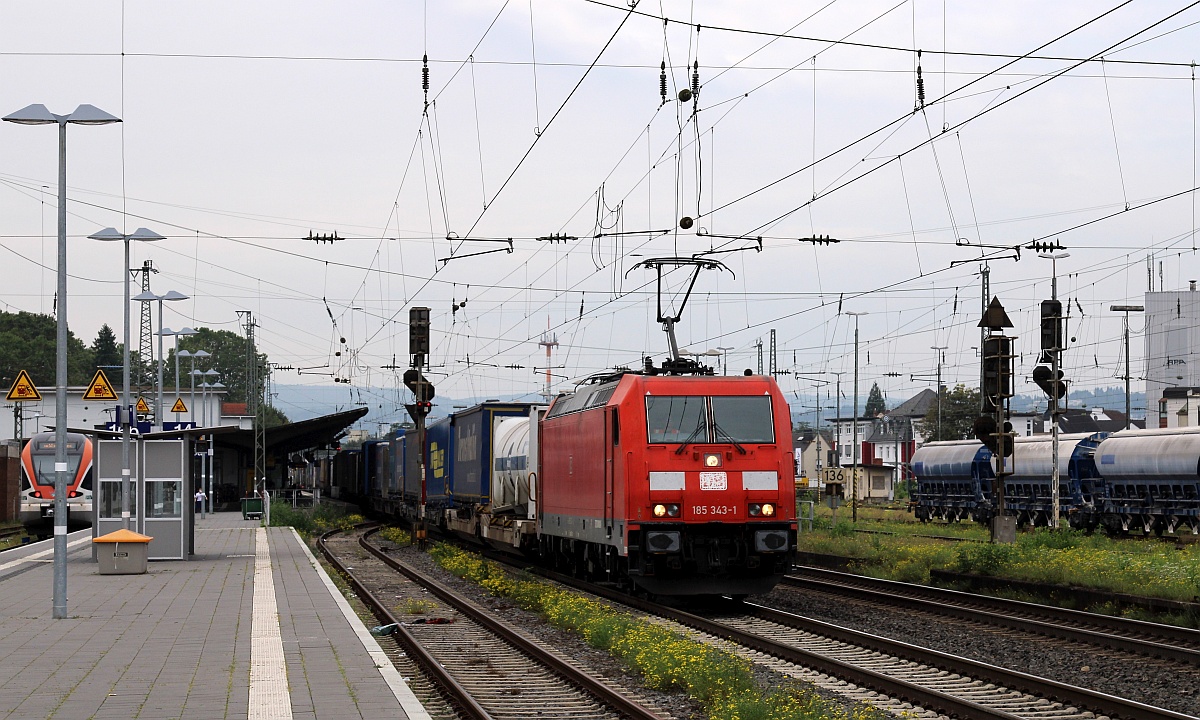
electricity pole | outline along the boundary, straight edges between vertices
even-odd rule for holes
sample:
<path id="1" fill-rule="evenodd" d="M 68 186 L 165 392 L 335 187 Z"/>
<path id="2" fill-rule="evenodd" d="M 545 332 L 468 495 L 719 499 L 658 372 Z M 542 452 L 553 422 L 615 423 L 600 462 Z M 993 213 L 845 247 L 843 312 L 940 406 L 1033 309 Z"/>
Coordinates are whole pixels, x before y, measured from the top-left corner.
<path id="1" fill-rule="evenodd" d="M 852 452 L 853 456 L 852 477 L 853 490 L 852 511 L 852 521 L 857 523 L 857 508 L 859 492 L 858 481 L 860 448 L 858 440 L 859 358 L 859 327 L 858 318 L 869 313 L 862 311 L 860 312 L 847 312 L 846 314 L 855 317 L 854 352 L 854 407 L 852 420 L 853 424 L 853 447 Z"/>

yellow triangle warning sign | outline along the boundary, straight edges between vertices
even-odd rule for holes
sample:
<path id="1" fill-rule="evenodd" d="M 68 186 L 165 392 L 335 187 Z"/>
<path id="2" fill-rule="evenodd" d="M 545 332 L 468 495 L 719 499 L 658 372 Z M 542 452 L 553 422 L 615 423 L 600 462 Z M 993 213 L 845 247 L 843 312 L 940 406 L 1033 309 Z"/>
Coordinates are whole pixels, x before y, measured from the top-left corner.
<path id="1" fill-rule="evenodd" d="M 181 397 L 178 397 L 170 411 L 170 412 L 175 413 L 184 413 L 188 412 L 187 408 L 183 401 Z"/>
<path id="2" fill-rule="evenodd" d="M 6 396 L 6 401 L 18 402 L 25 401 L 41 401 L 42 397 L 28 374 L 25 370 L 20 370 L 17 377 Z"/>
<path id="3" fill-rule="evenodd" d="M 135 408 L 136 412 L 141 413 L 146 413 L 150 412 L 150 409 L 144 398 L 139 397 L 136 404 Z"/>
<path id="4" fill-rule="evenodd" d="M 89 400 L 116 400 L 117 396 L 102 369 L 98 368 L 92 380 L 84 394 L 82 399 Z"/>

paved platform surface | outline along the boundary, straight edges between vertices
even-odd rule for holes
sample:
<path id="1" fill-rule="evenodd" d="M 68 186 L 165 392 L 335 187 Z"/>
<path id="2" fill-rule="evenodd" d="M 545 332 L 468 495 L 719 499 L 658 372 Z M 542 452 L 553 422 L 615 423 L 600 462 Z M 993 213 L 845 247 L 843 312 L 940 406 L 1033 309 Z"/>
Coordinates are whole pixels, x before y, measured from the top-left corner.
<path id="1" fill-rule="evenodd" d="M 256 521 L 242 521 L 240 513 L 216 513 L 198 521 L 194 560 L 151 562 L 145 575 L 101 575 L 91 557 L 90 530 L 68 536 L 67 619 L 52 619 L 52 554 L 50 541 L 0 553 L 0 718 L 192 718 L 209 720 L 217 718 L 428 718 L 409 690 L 299 538 L 290 528 L 261 529 Z"/>

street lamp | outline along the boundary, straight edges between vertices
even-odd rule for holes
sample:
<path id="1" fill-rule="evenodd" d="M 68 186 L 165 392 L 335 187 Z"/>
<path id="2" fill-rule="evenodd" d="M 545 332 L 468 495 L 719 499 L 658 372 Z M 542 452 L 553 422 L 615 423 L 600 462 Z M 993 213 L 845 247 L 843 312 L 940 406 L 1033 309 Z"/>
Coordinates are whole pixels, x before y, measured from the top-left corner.
<path id="1" fill-rule="evenodd" d="M 163 301 L 176 301 L 189 299 L 188 297 L 176 291 L 172 290 L 162 295 L 158 295 L 150 291 L 145 291 L 133 297 L 132 300 L 143 302 L 157 301 L 159 310 L 159 331 L 155 333 L 159 337 L 158 346 L 157 379 L 157 393 L 155 413 L 155 424 L 161 431 L 163 419 L 162 407 L 163 401 L 162 393 L 163 389 L 163 353 L 162 338 L 165 333 L 163 326 Z"/>
<path id="2" fill-rule="evenodd" d="M 175 337 L 174 357 L 175 369 L 175 393 L 177 401 L 180 396 L 180 382 L 179 384 L 180 375 L 179 360 L 181 356 L 181 352 L 178 347 L 179 343 L 178 337 L 183 336 L 189 336 L 198 334 L 197 331 L 189 327 L 185 327 L 179 330 L 169 332 L 169 334 Z M 176 413 L 176 424 L 179 420 L 178 413 Z M 165 328 L 162 334 L 168 334 Z"/>
<path id="3" fill-rule="evenodd" d="M 190 352 L 185 349 L 177 352 L 177 357 L 183 357 L 190 358 L 191 362 L 189 402 L 189 420 L 196 423 L 195 392 L 195 377 L 199 374 L 195 367 L 195 362 L 197 358 L 204 359 L 210 357 L 210 353 L 204 350 L 198 350 L 194 352 Z"/>
<path id="4" fill-rule="evenodd" d="M 858 312 L 846 312 L 845 314 L 855 317 L 854 350 L 854 408 L 852 421 L 853 425 L 853 459 L 852 474 L 853 482 L 852 520 L 857 523 L 858 477 L 859 459 L 860 449 L 858 441 L 858 404 L 859 394 L 858 390 L 859 370 L 859 317 L 869 313 L 865 311 Z"/>
<path id="5" fill-rule="evenodd" d="M 722 375 L 727 375 L 727 351 L 735 348 L 731 347 L 717 346 L 716 350 L 720 351 L 721 355 Z"/>
<path id="6" fill-rule="evenodd" d="M 213 457 L 212 436 L 209 432 L 206 436 L 207 442 L 206 450 L 202 453 L 201 468 L 201 476 L 208 498 L 208 512 L 212 513 L 214 500 L 212 484 L 212 473 Z M 200 384 L 202 392 L 202 404 L 204 408 L 202 414 L 202 425 L 207 428 L 209 423 L 208 400 L 208 392 L 211 388 L 214 392 L 220 388 L 225 388 L 221 382 L 210 383 L 206 380 Z M 196 376 L 215 379 L 221 373 L 211 368 L 205 371 L 192 370 L 193 382 Z"/>
<path id="7" fill-rule="evenodd" d="M 1052 510 L 1051 527 L 1057 529 L 1060 523 L 1060 493 L 1059 450 L 1058 401 L 1057 396 L 1052 396 L 1050 400 L 1052 407 L 1050 414 L 1052 441 Z M 1057 260 L 1070 257 L 1070 253 L 1039 253 L 1038 257 L 1052 260 L 1052 300 L 1057 301 L 1057 287 L 1056 264 Z M 1052 377 L 1056 382 L 1059 376 L 1061 347 L 1051 349 Z M 1061 318 L 1055 318 L 1055 323 L 1059 322 Z M 1056 332 L 1056 337 L 1060 337 L 1060 333 Z"/>
<path id="8" fill-rule="evenodd" d="M 120 119 L 89 104 L 81 104 L 69 115 L 52 114 L 43 104 L 32 104 L 2 118 L 8 122 L 27 125 L 58 124 L 59 128 L 58 205 L 58 230 L 56 374 L 55 467 L 53 568 L 53 596 L 52 617 L 58 619 L 67 618 L 66 570 L 67 535 L 66 474 L 68 470 L 66 451 L 67 417 L 67 325 L 66 302 L 67 295 L 66 192 L 66 132 L 68 124 L 99 125 L 120 122 Z"/>
<path id="9" fill-rule="evenodd" d="M 132 419 L 130 389 L 131 380 L 130 345 L 130 241 L 157 241 L 165 238 L 157 233 L 143 227 L 130 234 L 121 233 L 114 228 L 109 227 L 90 235 L 89 239 L 104 241 L 124 241 L 124 264 L 122 272 L 124 279 L 123 343 L 122 404 L 118 412 L 118 420 L 122 428 L 122 460 L 121 513 L 124 529 L 131 529 L 131 492 L 131 466 L 130 461 L 131 425 Z"/>
<path id="10" fill-rule="evenodd" d="M 1132 427 L 1131 419 L 1130 394 L 1130 382 L 1131 376 L 1129 342 L 1129 312 L 1144 312 L 1145 308 L 1141 305 L 1112 305 L 1109 310 L 1117 312 L 1124 312 L 1124 337 L 1125 359 L 1125 414 L 1126 424 L 1124 430 Z M 1149 413 L 1147 407 L 1147 418 Z"/>

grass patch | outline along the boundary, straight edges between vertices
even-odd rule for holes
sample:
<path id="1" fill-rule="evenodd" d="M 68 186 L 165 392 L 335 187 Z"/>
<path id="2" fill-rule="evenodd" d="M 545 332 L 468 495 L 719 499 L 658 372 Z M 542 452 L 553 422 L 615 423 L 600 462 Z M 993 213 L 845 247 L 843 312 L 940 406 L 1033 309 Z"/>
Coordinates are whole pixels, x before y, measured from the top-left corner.
<path id="1" fill-rule="evenodd" d="M 1093 588 L 1122 593 L 1186 601 L 1200 597 L 1200 545 L 1194 543 L 1181 548 L 1155 541 L 1118 540 L 1067 529 L 1054 530 L 1039 528 L 1019 534 L 1016 542 L 1010 545 L 983 543 L 951 543 L 909 535 L 865 535 L 846 528 L 841 521 L 831 529 L 800 534 L 799 550 L 856 558 L 855 568 L 869 575 L 912 582 L 927 582 L 930 569 L 935 569 L 1051 584 Z"/>
<path id="2" fill-rule="evenodd" d="M 392 610 L 408 615 L 428 615 L 439 606 L 432 600 L 425 599 L 409 598 Z"/>
<path id="3" fill-rule="evenodd" d="M 379 532 L 378 536 L 398 546 L 408 546 L 412 544 L 412 538 L 409 532 L 397 527 L 386 527 Z"/>
<path id="4" fill-rule="evenodd" d="M 680 635 L 662 626 L 615 610 L 611 607 L 527 577 L 513 577 L 501 567 L 456 547 L 437 543 L 429 553 L 447 571 L 481 585 L 493 595 L 508 598 L 527 610 L 537 612 L 553 625 L 581 636 L 588 644 L 612 653 L 642 675 L 647 685 L 660 690 L 680 689 L 702 704 L 709 717 L 725 720 L 799 720 L 826 718 L 837 720 L 882 720 L 888 715 L 870 706 L 856 706 L 849 714 L 829 704 L 814 692 L 796 683 L 786 689 L 763 691 L 755 681 L 751 661 Z"/>
<path id="5" fill-rule="evenodd" d="M 272 501 L 270 510 L 271 526 L 282 527 L 293 527 L 303 536 L 308 539 L 334 529 L 346 530 L 359 523 L 365 522 L 365 518 L 357 513 L 352 513 L 344 506 L 337 504 L 323 504 L 308 508 L 293 508 L 288 501 Z"/>

